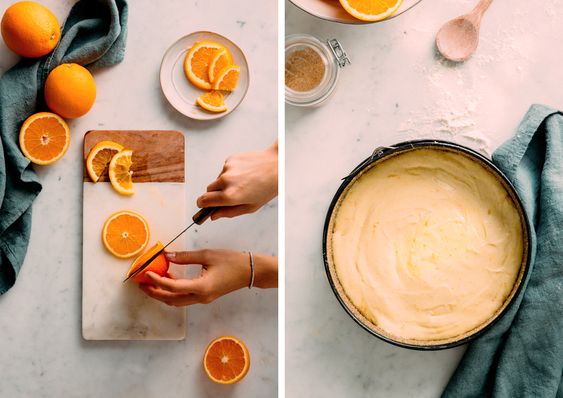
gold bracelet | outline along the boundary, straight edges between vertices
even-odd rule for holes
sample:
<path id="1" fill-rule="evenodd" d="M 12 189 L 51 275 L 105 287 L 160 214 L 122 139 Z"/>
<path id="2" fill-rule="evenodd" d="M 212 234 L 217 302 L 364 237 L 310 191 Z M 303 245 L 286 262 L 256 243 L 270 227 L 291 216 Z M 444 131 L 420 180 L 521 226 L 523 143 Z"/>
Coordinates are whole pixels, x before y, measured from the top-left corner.
<path id="1" fill-rule="evenodd" d="M 254 259 L 253 255 L 251 251 L 249 251 L 250 269 L 251 272 L 249 285 L 248 287 L 250 290 L 253 286 L 255 277 L 255 269 Z"/>

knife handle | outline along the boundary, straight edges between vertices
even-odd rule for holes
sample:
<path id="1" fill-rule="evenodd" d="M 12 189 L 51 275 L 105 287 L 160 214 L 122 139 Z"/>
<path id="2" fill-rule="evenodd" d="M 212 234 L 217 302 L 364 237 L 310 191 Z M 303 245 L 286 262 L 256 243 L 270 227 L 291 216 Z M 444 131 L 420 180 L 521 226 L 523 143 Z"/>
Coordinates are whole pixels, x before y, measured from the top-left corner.
<path id="1" fill-rule="evenodd" d="M 208 208 L 203 208 L 198 211 L 192 218 L 193 222 L 198 225 L 202 225 L 211 215 L 214 211 L 218 209 L 220 207 L 206 207 Z"/>

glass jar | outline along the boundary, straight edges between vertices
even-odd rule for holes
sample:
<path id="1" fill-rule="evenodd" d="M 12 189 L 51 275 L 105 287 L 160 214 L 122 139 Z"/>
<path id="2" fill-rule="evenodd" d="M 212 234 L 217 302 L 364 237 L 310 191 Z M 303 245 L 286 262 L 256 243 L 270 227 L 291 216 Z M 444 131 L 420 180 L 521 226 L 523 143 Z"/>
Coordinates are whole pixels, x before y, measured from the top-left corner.
<path id="1" fill-rule="evenodd" d="M 285 48 L 285 75 L 286 79 L 285 84 L 285 97 L 286 103 L 296 106 L 312 106 L 319 105 L 329 98 L 336 86 L 341 68 L 351 63 L 339 42 L 335 39 L 330 39 L 325 42 L 312 35 L 304 34 L 294 34 L 286 37 Z M 289 87 L 287 79 L 288 73 L 288 61 L 292 61 L 292 56 L 295 57 L 295 53 L 304 50 L 303 54 L 309 54 L 309 61 L 315 62 L 313 74 L 322 70 L 322 76 L 314 76 L 316 85 L 313 87 L 305 87 L 301 89 Z M 315 51 L 312 54 L 310 50 Z"/>

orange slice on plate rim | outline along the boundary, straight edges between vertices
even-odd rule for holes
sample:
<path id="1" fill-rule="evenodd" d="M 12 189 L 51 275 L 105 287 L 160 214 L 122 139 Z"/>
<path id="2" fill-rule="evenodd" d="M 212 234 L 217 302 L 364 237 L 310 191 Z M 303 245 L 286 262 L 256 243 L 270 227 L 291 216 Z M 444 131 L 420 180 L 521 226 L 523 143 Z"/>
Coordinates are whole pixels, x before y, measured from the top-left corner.
<path id="1" fill-rule="evenodd" d="M 383 20 L 391 16 L 398 10 L 401 5 L 403 0 L 339 0 L 342 6 L 348 13 L 356 18 L 364 21 L 373 22 Z"/>
<path id="2" fill-rule="evenodd" d="M 133 257 L 141 253 L 148 243 L 150 235 L 149 227 L 147 222 L 140 214 L 130 211 L 120 211 L 111 215 L 104 224 L 102 231 L 102 241 L 107 250 L 116 257 L 123 259 Z"/>
<path id="3" fill-rule="evenodd" d="M 27 118 L 20 129 L 19 142 L 22 153 L 32 162 L 39 165 L 48 165 L 57 161 L 63 157 L 67 150 L 70 144 L 70 130 L 66 122 L 59 116 L 50 112 L 39 112 Z"/>
<path id="4" fill-rule="evenodd" d="M 100 178 L 108 167 L 113 157 L 125 148 L 121 145 L 112 141 L 101 141 L 92 148 L 86 160 L 86 166 L 88 174 L 93 182 L 98 182 Z"/>
<path id="5" fill-rule="evenodd" d="M 222 336 L 212 341 L 208 346 L 205 352 L 203 360 L 203 366 L 206 373 L 211 380 L 220 384 L 233 384 L 238 382 L 244 378 L 248 372 L 250 367 L 250 355 L 248 350 L 244 343 L 238 338 L 231 336 Z"/>

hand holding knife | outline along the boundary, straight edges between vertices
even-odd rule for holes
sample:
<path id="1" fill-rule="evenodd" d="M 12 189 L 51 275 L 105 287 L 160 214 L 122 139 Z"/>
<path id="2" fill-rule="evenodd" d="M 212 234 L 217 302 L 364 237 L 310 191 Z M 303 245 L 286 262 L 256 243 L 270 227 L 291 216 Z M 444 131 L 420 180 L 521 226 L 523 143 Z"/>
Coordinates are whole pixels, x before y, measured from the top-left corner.
<path id="1" fill-rule="evenodd" d="M 209 219 L 212 214 L 215 210 L 219 209 L 219 207 L 207 207 L 199 210 L 192 218 L 192 223 L 187 227 L 183 230 L 170 241 L 160 250 L 152 256 L 125 279 L 123 282 L 124 283 L 135 276 L 139 274 L 148 267 L 149 264 L 153 261 L 171 244 L 178 238 L 182 235 L 195 224 L 202 225 L 205 221 Z"/>

